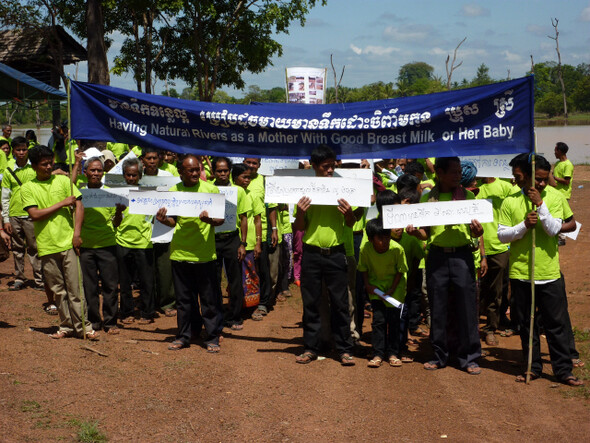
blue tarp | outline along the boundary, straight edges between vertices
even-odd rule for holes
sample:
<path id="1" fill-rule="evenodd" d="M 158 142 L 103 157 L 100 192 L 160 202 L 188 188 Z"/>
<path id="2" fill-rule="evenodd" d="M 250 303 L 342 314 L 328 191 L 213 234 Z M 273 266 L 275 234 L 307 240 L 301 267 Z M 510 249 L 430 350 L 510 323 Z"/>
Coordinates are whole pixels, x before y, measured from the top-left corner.
<path id="1" fill-rule="evenodd" d="M 65 100 L 68 95 L 30 76 L 12 68 L 4 64 L 0 63 L 0 101 L 12 101 L 23 102 L 33 100 L 37 101 L 56 100 Z"/>
<path id="2" fill-rule="evenodd" d="M 72 136 L 76 139 L 85 139 L 122 142 L 143 147 L 153 147 L 177 152 L 216 155 L 291 158 L 307 158 L 314 147 L 321 143 L 331 146 L 341 158 L 410 158 L 463 155 L 487 155 L 531 152 L 534 146 L 533 127 L 533 76 L 479 87 L 426 95 L 366 102 L 324 105 L 255 103 L 250 105 L 233 105 L 193 101 L 146 94 L 112 87 L 79 82 L 71 82 Z"/>

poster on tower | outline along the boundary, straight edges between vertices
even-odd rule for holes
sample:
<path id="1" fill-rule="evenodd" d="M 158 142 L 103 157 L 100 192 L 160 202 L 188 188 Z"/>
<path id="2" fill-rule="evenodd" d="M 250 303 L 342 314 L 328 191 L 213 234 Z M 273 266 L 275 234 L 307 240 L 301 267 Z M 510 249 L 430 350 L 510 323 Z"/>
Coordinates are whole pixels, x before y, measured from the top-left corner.
<path id="1" fill-rule="evenodd" d="M 326 68 L 296 67 L 286 68 L 286 86 L 288 103 L 321 104 L 325 104 L 326 72 Z"/>

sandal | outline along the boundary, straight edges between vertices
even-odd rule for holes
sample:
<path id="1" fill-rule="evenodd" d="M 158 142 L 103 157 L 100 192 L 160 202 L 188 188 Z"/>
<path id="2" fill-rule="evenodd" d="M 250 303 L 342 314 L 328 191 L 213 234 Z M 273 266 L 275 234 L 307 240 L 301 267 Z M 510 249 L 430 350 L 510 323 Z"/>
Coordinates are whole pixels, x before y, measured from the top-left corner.
<path id="1" fill-rule="evenodd" d="M 44 309 L 46 314 L 51 315 L 56 315 L 58 314 L 58 310 L 55 304 L 48 304 Z"/>
<path id="2" fill-rule="evenodd" d="M 207 347 L 207 352 L 210 353 L 219 353 L 220 351 L 220 346 L 217 344 L 208 344 Z"/>
<path id="3" fill-rule="evenodd" d="M 72 333 L 65 331 L 59 331 L 55 333 L 49 335 L 50 338 L 55 339 L 61 339 L 69 337 L 73 336 L 72 335 Z"/>
<path id="4" fill-rule="evenodd" d="M 511 329 L 506 329 L 500 333 L 500 336 L 503 337 L 510 337 L 514 335 L 515 333 L 515 331 Z"/>
<path id="5" fill-rule="evenodd" d="M 108 335 L 116 335 L 120 334 L 120 329 L 117 327 L 114 327 L 110 328 L 106 331 Z"/>
<path id="6" fill-rule="evenodd" d="M 411 363 L 415 360 L 412 357 L 405 355 L 404 354 L 401 358 L 401 362 L 404 363 Z"/>
<path id="7" fill-rule="evenodd" d="M 585 366 L 585 361 L 584 363 L 581 359 L 577 358 L 578 359 L 572 359 L 572 363 L 573 367 L 577 368 L 581 368 Z"/>
<path id="8" fill-rule="evenodd" d="M 480 367 L 475 363 L 470 363 L 466 368 L 466 372 L 470 375 L 480 375 L 482 371 Z"/>
<path id="9" fill-rule="evenodd" d="M 402 360 L 401 360 L 396 356 L 390 356 L 388 362 L 389 360 L 389 365 L 393 367 L 401 367 L 402 365 Z"/>
<path id="10" fill-rule="evenodd" d="M 340 362 L 342 366 L 354 366 L 355 364 L 354 358 L 349 354 L 347 353 L 345 353 L 340 356 Z"/>
<path id="11" fill-rule="evenodd" d="M 515 378 L 515 382 L 520 383 L 525 383 L 526 381 L 526 373 L 519 375 Z M 536 374 L 532 373 L 528 373 L 530 374 L 530 381 L 532 381 L 538 379 L 540 376 Z"/>
<path id="12" fill-rule="evenodd" d="M 230 329 L 234 331 L 238 331 L 243 330 L 243 324 L 238 324 L 236 323 L 231 325 Z"/>
<path id="13" fill-rule="evenodd" d="M 99 338 L 99 334 L 98 332 L 93 330 L 93 331 L 86 333 L 86 338 L 92 341 L 97 341 Z"/>
<path id="14" fill-rule="evenodd" d="M 169 350 L 176 351 L 187 347 L 189 346 L 182 341 L 180 340 L 174 340 L 168 347 Z"/>
<path id="15" fill-rule="evenodd" d="M 310 351 L 305 351 L 305 352 L 301 354 L 296 357 L 296 363 L 303 364 L 308 364 L 317 359 L 317 354 L 314 353 Z"/>
<path id="16" fill-rule="evenodd" d="M 429 370 L 437 370 L 442 368 L 443 367 L 439 365 L 438 362 L 434 361 L 430 361 L 426 363 L 424 363 L 424 369 Z"/>
<path id="17" fill-rule="evenodd" d="M 576 387 L 584 386 L 584 382 L 578 378 L 572 375 L 561 380 L 561 382 L 569 386 Z"/>
<path id="18" fill-rule="evenodd" d="M 285 302 L 287 300 L 285 296 L 285 295 L 282 294 L 284 293 L 281 293 L 277 295 L 276 300 L 279 302 Z"/>
<path id="19" fill-rule="evenodd" d="M 167 317 L 175 317 L 177 314 L 177 310 L 175 309 L 167 309 L 164 311 L 164 315 Z"/>
<path id="20" fill-rule="evenodd" d="M 496 335 L 492 332 L 488 332 L 486 335 L 485 340 L 486 345 L 491 346 L 497 346 L 499 343 L 495 336 Z"/>
<path id="21" fill-rule="evenodd" d="M 383 361 L 384 360 L 380 357 L 376 356 L 368 362 L 368 367 L 373 368 L 377 368 L 381 366 Z"/>
<path id="22" fill-rule="evenodd" d="M 251 317 L 253 321 L 259 321 L 263 320 L 264 316 L 268 315 L 267 314 L 267 313 L 266 309 L 265 309 L 258 307 L 253 313 Z"/>
<path id="23" fill-rule="evenodd" d="M 126 325 L 133 324 L 135 321 L 135 317 L 133 316 L 129 316 L 125 318 L 122 321 L 123 324 L 128 324 Z"/>

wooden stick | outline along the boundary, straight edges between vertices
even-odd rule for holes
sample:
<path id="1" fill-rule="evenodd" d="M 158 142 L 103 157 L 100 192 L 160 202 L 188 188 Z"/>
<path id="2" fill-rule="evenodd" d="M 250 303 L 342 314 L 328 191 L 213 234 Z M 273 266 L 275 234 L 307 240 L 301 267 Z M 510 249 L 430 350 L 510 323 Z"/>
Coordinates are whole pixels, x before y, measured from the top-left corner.
<path id="1" fill-rule="evenodd" d="M 83 345 L 82 347 L 81 345 L 81 349 L 84 349 L 95 353 L 103 357 L 108 357 L 108 355 L 91 347 L 87 345 Z"/>
<path id="2" fill-rule="evenodd" d="M 536 225 L 532 230 L 531 264 L 530 278 L 531 286 L 531 303 L 529 340 L 528 345 L 528 356 L 526 376 L 526 385 L 530 383 L 532 363 L 532 353 L 534 328 L 535 308 L 535 257 L 536 235 Z M 534 148 L 531 159 L 531 185 L 534 186 L 536 169 L 535 165 L 536 145 L 536 133 L 535 135 Z"/>

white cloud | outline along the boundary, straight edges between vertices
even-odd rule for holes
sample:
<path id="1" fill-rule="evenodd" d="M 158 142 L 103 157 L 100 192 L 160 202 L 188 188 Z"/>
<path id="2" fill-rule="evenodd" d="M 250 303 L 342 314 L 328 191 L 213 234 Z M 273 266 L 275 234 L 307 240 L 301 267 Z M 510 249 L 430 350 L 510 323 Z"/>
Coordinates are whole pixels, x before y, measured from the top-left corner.
<path id="1" fill-rule="evenodd" d="M 434 55 L 448 55 L 449 52 L 444 50 L 443 49 L 438 47 L 434 47 L 428 51 L 429 54 Z"/>
<path id="2" fill-rule="evenodd" d="M 421 25 L 415 24 L 413 25 L 405 25 L 400 27 L 390 26 L 385 29 L 383 33 L 385 38 L 396 41 L 412 41 L 412 42 L 425 40 L 432 36 L 433 30 L 430 25 Z"/>
<path id="3" fill-rule="evenodd" d="M 369 45 L 363 48 L 359 48 L 353 44 L 350 44 L 350 48 L 355 54 L 359 55 L 363 54 L 368 55 L 385 56 L 390 54 L 394 52 L 400 52 L 399 48 L 392 47 L 388 47 Z"/>
<path id="4" fill-rule="evenodd" d="M 507 62 L 518 63 L 522 62 L 522 58 L 519 54 L 513 53 L 507 50 L 506 50 L 502 52 Z"/>
<path id="5" fill-rule="evenodd" d="M 473 17 L 488 16 L 490 15 L 490 11 L 486 8 L 474 3 L 463 5 L 461 11 L 462 15 L 469 17 Z"/>
<path id="6" fill-rule="evenodd" d="M 580 17 L 581 20 L 587 22 L 589 22 L 590 20 L 590 3 L 586 8 L 582 10 Z"/>
<path id="7" fill-rule="evenodd" d="M 545 27 L 538 25 L 528 25 L 527 24 L 526 29 L 527 32 L 537 36 L 543 36 L 547 35 L 548 31 L 547 27 Z"/>

